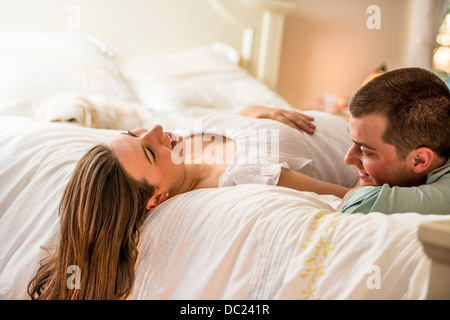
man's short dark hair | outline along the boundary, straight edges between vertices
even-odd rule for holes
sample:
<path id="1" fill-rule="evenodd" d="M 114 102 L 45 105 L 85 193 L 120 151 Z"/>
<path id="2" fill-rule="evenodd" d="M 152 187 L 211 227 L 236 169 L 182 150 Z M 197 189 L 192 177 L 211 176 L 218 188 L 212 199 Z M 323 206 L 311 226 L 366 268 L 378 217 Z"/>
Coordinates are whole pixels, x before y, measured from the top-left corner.
<path id="1" fill-rule="evenodd" d="M 382 138 L 384 142 L 394 146 L 400 158 L 404 158 L 412 151 L 420 147 L 428 147 L 441 157 L 448 158 L 450 151 L 450 91 L 445 82 L 432 72 L 421 68 L 402 68 L 385 73 L 375 78 L 359 89 L 350 103 L 351 117 L 358 118 L 373 114 L 379 114 L 386 117 L 387 126 Z"/>

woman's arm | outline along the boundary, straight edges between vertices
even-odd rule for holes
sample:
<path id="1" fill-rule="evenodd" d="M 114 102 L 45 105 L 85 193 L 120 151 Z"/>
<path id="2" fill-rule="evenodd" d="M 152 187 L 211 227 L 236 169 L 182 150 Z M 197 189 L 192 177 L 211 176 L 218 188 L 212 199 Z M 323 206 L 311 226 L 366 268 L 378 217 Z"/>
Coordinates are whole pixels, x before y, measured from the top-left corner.
<path id="1" fill-rule="evenodd" d="M 280 186 L 298 190 L 301 191 L 305 191 L 314 192 L 318 194 L 331 194 L 336 196 L 342 199 L 350 189 L 346 187 L 323 181 L 319 180 L 298 172 L 283 168 L 282 169 L 279 180 L 277 185 Z"/>
<path id="2" fill-rule="evenodd" d="M 237 114 L 253 118 L 270 119 L 281 122 L 295 129 L 301 130 L 306 132 L 310 134 L 314 133 L 315 126 L 313 122 L 314 118 L 295 110 L 290 110 L 253 105 L 254 106 L 249 106 L 238 111 Z"/>

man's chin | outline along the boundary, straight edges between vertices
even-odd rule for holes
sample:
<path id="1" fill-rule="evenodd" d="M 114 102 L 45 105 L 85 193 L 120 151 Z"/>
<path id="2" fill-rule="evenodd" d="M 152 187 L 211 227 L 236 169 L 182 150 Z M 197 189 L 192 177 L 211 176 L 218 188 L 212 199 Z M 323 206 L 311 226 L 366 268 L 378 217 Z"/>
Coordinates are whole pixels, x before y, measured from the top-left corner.
<path id="1" fill-rule="evenodd" d="M 360 181 L 360 186 L 377 186 L 377 184 L 369 175 L 365 174 L 361 174 L 359 175 Z"/>

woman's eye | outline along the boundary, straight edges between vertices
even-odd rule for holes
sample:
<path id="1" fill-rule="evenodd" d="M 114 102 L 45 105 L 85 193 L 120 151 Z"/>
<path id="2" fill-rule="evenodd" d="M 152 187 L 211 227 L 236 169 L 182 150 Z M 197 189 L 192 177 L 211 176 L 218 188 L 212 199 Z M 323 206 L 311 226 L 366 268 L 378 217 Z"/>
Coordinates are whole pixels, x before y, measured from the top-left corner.
<path id="1" fill-rule="evenodd" d="M 146 148 L 150 153 L 152 157 L 154 162 L 155 162 L 155 155 L 153 151 L 149 148 Z"/>

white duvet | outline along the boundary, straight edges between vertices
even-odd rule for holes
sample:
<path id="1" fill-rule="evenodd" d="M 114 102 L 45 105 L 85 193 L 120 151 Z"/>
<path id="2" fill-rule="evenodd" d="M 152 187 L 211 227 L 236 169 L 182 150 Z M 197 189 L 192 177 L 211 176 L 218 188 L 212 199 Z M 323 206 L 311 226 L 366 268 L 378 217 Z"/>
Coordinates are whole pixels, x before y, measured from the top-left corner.
<path id="1" fill-rule="evenodd" d="M 339 202 L 338 198 L 297 191 L 284 188 L 259 185 L 243 185 L 222 189 L 199 190 L 170 199 L 154 212 L 146 224 L 140 247 L 141 255 L 137 266 L 135 286 L 131 298 L 137 299 L 426 299 L 430 263 L 416 237 L 417 227 L 420 223 L 443 217 L 421 215 L 413 213 L 386 215 L 380 213 L 362 214 L 345 214 L 335 213 L 334 208 Z"/>
<path id="2" fill-rule="evenodd" d="M 130 299 L 422 299 L 426 297 L 430 262 L 417 239 L 417 228 L 420 223 L 446 217 L 421 215 L 413 213 L 386 215 L 378 213 L 345 215 L 335 213 L 339 198 L 261 185 L 242 185 L 218 189 L 203 189 L 174 197 L 152 212 L 144 228 L 140 244 L 140 253 L 136 268 L 136 279 Z M 113 131 L 36 123 L 29 118 L 0 116 L 0 155 L 0 299 L 27 299 L 26 288 L 44 251 L 39 248 L 50 241 L 58 229 L 58 206 L 62 193 L 78 159 L 92 144 L 109 139 L 118 132 Z"/>

